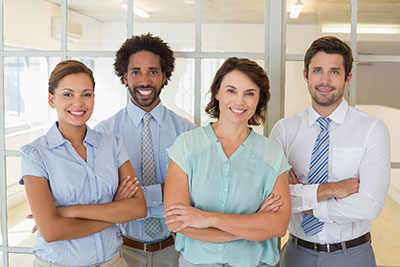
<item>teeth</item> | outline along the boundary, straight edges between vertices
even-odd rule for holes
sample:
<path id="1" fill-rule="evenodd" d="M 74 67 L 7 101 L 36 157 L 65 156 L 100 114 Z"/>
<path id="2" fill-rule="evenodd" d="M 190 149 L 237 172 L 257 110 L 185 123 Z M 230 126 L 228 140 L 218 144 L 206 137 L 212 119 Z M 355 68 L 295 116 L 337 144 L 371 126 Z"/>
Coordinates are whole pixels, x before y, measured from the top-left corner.
<path id="1" fill-rule="evenodd" d="M 140 94 L 141 94 L 146 96 L 151 94 L 153 92 L 150 90 L 146 91 L 138 90 Z"/>
<path id="2" fill-rule="evenodd" d="M 232 111 L 238 113 L 242 113 L 246 110 L 240 110 L 232 108 L 231 109 Z"/>
<path id="3" fill-rule="evenodd" d="M 76 115 L 81 115 L 85 112 L 82 111 L 78 112 L 70 111 L 71 114 Z"/>

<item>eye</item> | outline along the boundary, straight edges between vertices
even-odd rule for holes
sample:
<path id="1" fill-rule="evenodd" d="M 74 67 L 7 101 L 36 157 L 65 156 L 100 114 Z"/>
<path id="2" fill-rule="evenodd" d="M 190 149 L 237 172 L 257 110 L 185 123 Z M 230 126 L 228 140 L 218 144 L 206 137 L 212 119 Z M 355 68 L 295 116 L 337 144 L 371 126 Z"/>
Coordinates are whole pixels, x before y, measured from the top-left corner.
<path id="1" fill-rule="evenodd" d="M 314 69 L 313 72 L 316 73 L 321 73 L 323 71 L 319 69 Z"/>
<path id="2" fill-rule="evenodd" d="M 331 71 L 331 73 L 336 75 L 339 74 L 339 71 L 333 70 L 335 71 Z"/>
<path id="3" fill-rule="evenodd" d="M 150 73 L 151 75 L 155 75 L 159 73 L 158 72 L 157 70 L 151 70 Z"/>
<path id="4" fill-rule="evenodd" d="M 90 93 L 86 93 L 82 96 L 87 97 L 92 97 L 93 95 L 91 92 Z"/>
<path id="5" fill-rule="evenodd" d="M 65 92 L 64 94 L 63 92 L 63 96 L 66 97 L 71 97 L 72 95 L 72 93 Z"/>
<path id="6" fill-rule="evenodd" d="M 227 89 L 227 92 L 230 93 L 234 93 L 236 92 L 232 89 Z"/>
<path id="7" fill-rule="evenodd" d="M 254 96 L 256 94 L 253 92 L 249 92 L 245 94 L 249 96 Z"/>
<path id="8" fill-rule="evenodd" d="M 140 74 L 140 72 L 135 70 L 131 72 L 131 76 L 132 75 L 136 76 Z"/>

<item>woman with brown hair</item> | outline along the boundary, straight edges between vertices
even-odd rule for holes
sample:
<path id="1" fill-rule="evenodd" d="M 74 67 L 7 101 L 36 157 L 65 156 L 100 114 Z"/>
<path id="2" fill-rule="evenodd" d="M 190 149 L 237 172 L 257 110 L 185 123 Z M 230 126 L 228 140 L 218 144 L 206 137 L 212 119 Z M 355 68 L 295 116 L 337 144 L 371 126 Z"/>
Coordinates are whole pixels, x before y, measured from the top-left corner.
<path id="1" fill-rule="evenodd" d="M 59 62 L 50 75 L 48 101 L 49 105 L 57 110 L 58 120 L 50 129 L 47 134 L 20 149 L 22 157 L 22 176 L 32 213 L 38 228 L 37 242 L 33 251 L 35 255 L 34 266 L 89 266 L 126 267 L 126 263 L 118 252 L 122 242 L 117 233 L 116 223 L 121 223 L 146 216 L 146 205 L 144 197 L 120 137 L 99 133 L 90 129 L 86 124 L 92 113 L 94 104 L 94 88 L 95 84 L 92 71 L 80 62 L 72 60 Z"/>
<path id="2" fill-rule="evenodd" d="M 279 261 L 279 255 L 276 237 L 285 235 L 290 215 L 290 196 L 287 175 L 289 166 L 279 145 L 265 137 L 254 132 L 249 126 L 264 123 L 267 104 L 269 97 L 269 80 L 264 70 L 253 61 L 246 59 L 228 58 L 217 72 L 211 87 L 211 100 L 205 111 L 217 121 L 181 135 L 167 152 L 170 160 L 166 180 L 164 201 L 166 222 L 170 230 L 178 233 L 176 239 L 176 249 L 181 252 L 180 266 L 242 266 L 273 266 Z"/>

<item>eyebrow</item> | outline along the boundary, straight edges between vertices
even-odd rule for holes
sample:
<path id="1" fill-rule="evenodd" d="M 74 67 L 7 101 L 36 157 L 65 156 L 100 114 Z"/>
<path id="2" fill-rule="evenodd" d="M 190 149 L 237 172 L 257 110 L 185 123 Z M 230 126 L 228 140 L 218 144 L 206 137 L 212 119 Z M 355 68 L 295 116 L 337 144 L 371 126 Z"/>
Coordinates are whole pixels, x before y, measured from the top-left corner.
<path id="1" fill-rule="evenodd" d="M 161 68 L 159 67 L 149 67 L 150 70 L 161 70 Z M 143 68 L 139 67 L 134 67 L 130 68 L 130 70 L 140 70 Z"/>

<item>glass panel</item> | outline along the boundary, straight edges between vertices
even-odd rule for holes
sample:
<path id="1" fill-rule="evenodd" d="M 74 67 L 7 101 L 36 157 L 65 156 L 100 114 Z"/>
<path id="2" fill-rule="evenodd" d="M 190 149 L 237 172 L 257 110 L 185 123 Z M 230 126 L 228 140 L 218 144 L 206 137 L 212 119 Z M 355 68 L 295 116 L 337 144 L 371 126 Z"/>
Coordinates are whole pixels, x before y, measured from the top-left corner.
<path id="1" fill-rule="evenodd" d="M 36 238 L 36 234 L 32 234 L 31 231 L 35 224 L 33 219 L 26 219 L 26 215 L 31 213 L 24 189 L 24 186 L 20 185 L 19 181 L 21 178 L 21 162 L 20 157 L 6 157 L 7 193 L 7 211 L 8 215 L 7 219 L 8 225 L 8 241 L 10 246 L 31 247 L 34 245 Z"/>
<path id="2" fill-rule="evenodd" d="M 264 52 L 264 35 L 265 29 L 264 22 L 265 0 L 253 0 L 250 5 L 248 1 L 208 1 L 202 0 L 202 51 L 235 52 L 256 52 L 260 53 Z"/>
<path id="3" fill-rule="evenodd" d="M 298 112 L 307 108 L 311 103 L 311 99 L 307 88 L 307 84 L 303 77 L 303 73 L 304 65 L 302 61 L 287 61 L 286 63 L 285 94 L 285 98 L 284 107 L 285 105 L 284 117 L 288 117 Z"/>
<path id="4" fill-rule="evenodd" d="M 60 17 L 60 10 L 59 1 L 52 1 L 54 2 L 39 0 L 3 0 L 4 9 L 3 13 L 4 19 L 4 50 L 23 50 L 27 49 L 42 50 L 53 50 L 60 49 L 60 37 L 53 34 L 54 27 L 53 22 L 53 18 Z"/>
<path id="5" fill-rule="evenodd" d="M 125 86 L 121 84 L 120 79 L 115 75 L 113 66 L 114 60 L 113 58 L 72 58 L 82 62 L 88 66 L 93 72 L 96 85 L 95 88 L 95 104 L 94 111 L 88 123 L 89 127 L 94 127 L 100 122 L 108 118 L 113 115 L 126 105 L 127 101 L 127 90 Z"/>
<path id="6" fill-rule="evenodd" d="M 175 69 L 170 81 L 167 86 L 163 88 L 161 96 L 162 102 L 164 105 L 178 114 L 186 118 L 192 122 L 194 122 L 194 59 L 190 59 L 178 58 L 175 63 Z"/>
<path id="7" fill-rule="evenodd" d="M 350 39 L 350 33 L 345 31 L 350 29 L 350 23 L 351 19 L 350 10 L 351 12 L 350 0 L 333 1 L 331 0 L 302 0 L 303 6 L 301 12 L 297 18 L 291 18 L 290 15 L 295 5 L 298 1 L 296 0 L 287 0 L 287 23 L 286 28 L 287 32 L 286 51 L 289 54 L 304 54 L 312 42 L 319 37 L 327 35 L 333 35 L 348 43 Z"/>
<path id="8" fill-rule="evenodd" d="M 391 162 L 400 162 L 400 127 L 398 121 L 400 114 L 400 104 L 396 100 L 400 97 L 398 88 L 392 85 L 399 85 L 400 79 L 397 71 L 400 67 L 400 63 L 388 63 L 373 62 L 357 64 L 357 108 L 384 121 L 389 130 L 391 141 Z M 397 226 L 400 216 L 400 169 L 392 169 L 391 174 L 391 180 L 385 205 L 382 212 L 376 220 L 372 222 L 372 231 L 373 245 L 378 265 L 387 266 L 397 266 L 399 262 L 396 252 L 400 250 L 400 246 L 397 241 L 400 237 L 400 232 Z"/>
<path id="9" fill-rule="evenodd" d="M 380 1 L 358 1 L 357 50 L 358 54 L 375 55 L 400 55 L 400 1 L 382 0 Z"/>
<path id="10" fill-rule="evenodd" d="M 202 67 L 202 77 L 201 86 L 202 90 L 201 95 L 201 126 L 205 126 L 210 122 L 215 121 L 215 119 L 211 119 L 205 111 L 205 109 L 210 100 L 210 87 L 213 81 L 214 76 L 219 68 L 223 63 L 226 59 L 203 59 L 201 63 Z M 263 126 L 251 126 L 255 131 L 263 136 Z M 260 66 L 264 66 L 264 60 L 255 60 Z"/>
<path id="11" fill-rule="evenodd" d="M 120 5 L 121 1 L 95 0 L 87 0 L 83 1 L 79 0 L 68 0 L 67 32 L 68 46 L 68 50 L 91 50 L 89 51 L 109 50 L 114 51 L 118 49 L 127 36 L 126 27 L 126 10 Z M 60 25 L 60 19 L 58 18 L 58 25 Z"/>
<path id="12" fill-rule="evenodd" d="M 33 266 L 34 256 L 33 254 L 23 254 L 17 253 L 19 254 L 13 253 L 9 253 L 9 267 L 14 267 L 29 266 Z"/>
<path id="13" fill-rule="evenodd" d="M 134 22 L 133 27 L 134 31 L 134 35 L 145 34 L 149 32 L 156 36 L 159 36 L 168 43 L 174 51 L 194 51 L 195 43 L 195 0 L 171 0 L 167 1 L 161 0 L 134 0 Z M 121 1 L 124 3 L 127 1 Z"/>
<path id="14" fill-rule="evenodd" d="M 50 72 L 58 62 L 60 58 L 28 57 L 4 57 L 4 75 L 5 97 L 5 113 L 6 149 L 13 150 L 18 150 L 20 146 L 27 142 L 21 142 L 19 135 L 22 135 L 22 141 L 27 141 L 32 140 L 38 136 L 32 131 L 41 131 L 48 128 L 50 116 L 48 103 L 48 77 Z"/>

